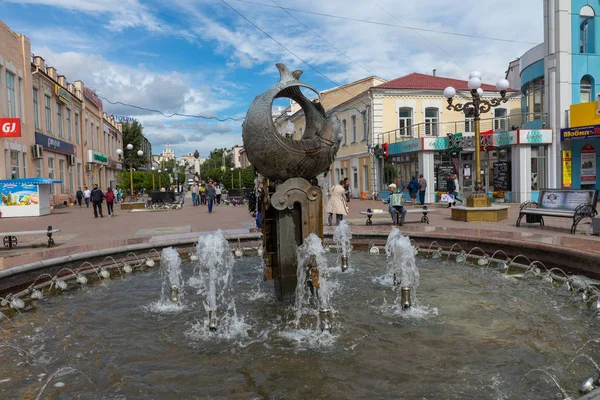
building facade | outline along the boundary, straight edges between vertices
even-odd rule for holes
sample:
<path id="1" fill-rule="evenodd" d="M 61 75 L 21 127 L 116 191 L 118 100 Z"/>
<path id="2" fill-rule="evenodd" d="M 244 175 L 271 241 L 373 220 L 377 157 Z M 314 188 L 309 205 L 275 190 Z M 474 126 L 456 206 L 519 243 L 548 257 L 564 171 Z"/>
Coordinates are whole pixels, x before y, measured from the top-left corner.
<path id="1" fill-rule="evenodd" d="M 171 149 L 171 145 L 167 143 L 165 150 L 159 155 L 158 159 L 158 163 L 161 164 L 167 161 L 176 159 L 174 151 Z"/>

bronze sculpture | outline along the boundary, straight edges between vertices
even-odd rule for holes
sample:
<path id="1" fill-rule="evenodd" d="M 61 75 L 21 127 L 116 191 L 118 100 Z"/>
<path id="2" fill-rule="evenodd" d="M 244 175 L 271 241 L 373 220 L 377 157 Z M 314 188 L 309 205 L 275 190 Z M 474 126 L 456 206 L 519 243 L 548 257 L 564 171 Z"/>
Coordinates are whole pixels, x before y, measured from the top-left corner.
<path id="1" fill-rule="evenodd" d="M 341 141 L 339 122 L 326 115 L 325 111 L 318 101 L 312 102 L 301 92 L 300 88 L 304 87 L 318 93 L 314 88 L 298 80 L 303 71 L 297 70 L 291 73 L 285 65 L 278 63 L 276 65 L 280 73 L 280 80 L 278 84 L 254 99 L 247 113 L 242 132 L 244 146 L 248 159 L 260 174 L 274 181 L 284 181 L 290 178 L 301 177 L 310 181 L 320 174 L 328 171 L 330 166 L 333 162 Z M 278 98 L 290 98 L 299 104 L 303 110 L 306 122 L 306 127 L 301 139 L 297 140 L 285 137 L 278 132 L 274 124 L 271 113 L 273 101 Z"/>

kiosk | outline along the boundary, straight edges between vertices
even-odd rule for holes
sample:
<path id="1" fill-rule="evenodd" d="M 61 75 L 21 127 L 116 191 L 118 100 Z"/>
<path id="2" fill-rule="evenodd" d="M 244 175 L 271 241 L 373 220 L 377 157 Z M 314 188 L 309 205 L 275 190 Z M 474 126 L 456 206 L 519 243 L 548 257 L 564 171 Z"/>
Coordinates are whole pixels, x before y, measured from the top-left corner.
<path id="1" fill-rule="evenodd" d="M 50 202 L 51 184 L 60 183 L 63 181 L 45 178 L 24 178 L 22 179 L 0 180 L 0 210 L 2 213 L 2 218 L 13 217 L 26 217 L 48 215 L 50 214 Z"/>

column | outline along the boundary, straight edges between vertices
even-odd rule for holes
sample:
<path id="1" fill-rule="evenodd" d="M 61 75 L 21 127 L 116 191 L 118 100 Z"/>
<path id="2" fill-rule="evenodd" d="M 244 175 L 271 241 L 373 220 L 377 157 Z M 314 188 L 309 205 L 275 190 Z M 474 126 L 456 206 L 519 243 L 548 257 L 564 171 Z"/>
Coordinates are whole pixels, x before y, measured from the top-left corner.
<path id="1" fill-rule="evenodd" d="M 425 204 L 434 203 L 434 152 L 428 151 L 419 151 L 418 154 L 418 164 L 419 174 L 423 174 L 423 176 L 427 182 L 427 187 L 425 195 Z"/>
<path id="2" fill-rule="evenodd" d="M 513 202 L 520 203 L 531 200 L 531 147 L 527 145 L 521 145 L 519 146 L 512 146 L 511 153 L 511 181 L 513 197 L 512 198 Z"/>

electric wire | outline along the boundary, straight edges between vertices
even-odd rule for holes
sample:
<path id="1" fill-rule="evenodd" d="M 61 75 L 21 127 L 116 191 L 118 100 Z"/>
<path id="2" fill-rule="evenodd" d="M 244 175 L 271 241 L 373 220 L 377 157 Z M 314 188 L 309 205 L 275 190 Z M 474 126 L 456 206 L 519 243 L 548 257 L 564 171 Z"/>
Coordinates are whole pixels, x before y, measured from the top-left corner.
<path id="1" fill-rule="evenodd" d="M 537 42 L 524 41 L 500 38 L 453 32 L 442 31 L 433 29 L 414 27 L 413 26 L 393 24 L 376 21 L 372 21 L 323 13 L 287 7 L 283 7 L 285 10 L 309 14 L 319 16 L 338 19 L 377 25 L 400 28 L 403 29 L 408 29 L 416 31 L 463 37 L 486 40 L 514 43 L 535 45 L 540 44 Z M 269 4 L 268 4 L 247 0 L 231 0 L 236 2 L 273 8 L 277 7 Z"/>

